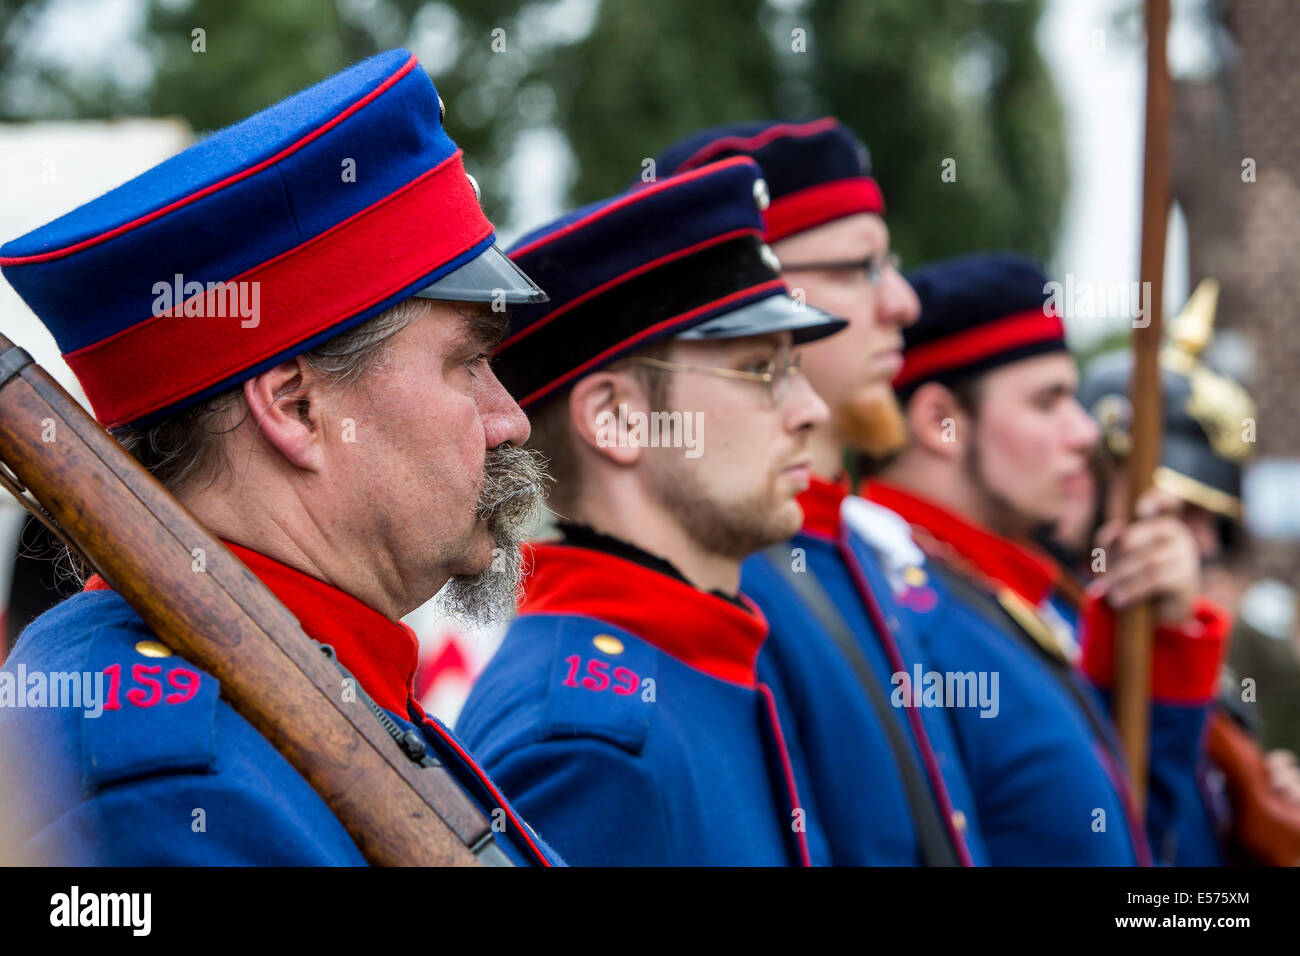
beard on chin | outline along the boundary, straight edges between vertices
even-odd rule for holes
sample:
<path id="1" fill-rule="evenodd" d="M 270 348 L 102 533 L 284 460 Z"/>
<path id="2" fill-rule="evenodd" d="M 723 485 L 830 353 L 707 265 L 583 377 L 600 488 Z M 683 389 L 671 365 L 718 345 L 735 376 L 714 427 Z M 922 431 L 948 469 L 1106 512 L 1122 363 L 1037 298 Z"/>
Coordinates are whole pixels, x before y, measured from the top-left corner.
<path id="1" fill-rule="evenodd" d="M 996 490 L 991 482 L 984 476 L 983 461 L 977 440 L 967 444 L 967 452 L 963 459 L 963 466 L 967 477 L 984 499 L 989 512 L 990 529 L 999 534 L 1009 538 L 1044 536 L 1050 535 L 1056 525 L 1054 521 L 1025 513 L 1004 494 Z"/>
<path id="2" fill-rule="evenodd" d="M 842 435 L 851 448 L 876 461 L 884 461 L 901 451 L 907 442 L 906 424 L 895 394 L 889 387 L 877 384 L 857 390 L 836 412 L 837 423 Z"/>
<path id="3" fill-rule="evenodd" d="M 509 619 L 516 611 L 522 585 L 523 571 L 520 545 L 530 530 L 545 492 L 545 482 L 550 479 L 545 470 L 545 459 L 538 451 L 502 444 L 487 454 L 476 511 L 476 517 L 485 523 L 495 546 L 488 570 L 475 574 L 453 575 L 439 596 L 439 606 L 446 613 L 475 627 Z"/>
<path id="4" fill-rule="evenodd" d="M 722 503 L 711 497 L 709 485 L 694 467 L 683 467 L 679 472 L 663 474 L 656 483 L 656 491 L 662 503 L 678 517 L 688 534 L 709 552 L 740 560 L 771 545 L 787 540 L 797 533 L 801 524 L 797 512 L 788 520 L 781 517 L 780 512 L 790 499 L 775 489 L 775 474 L 766 488 L 738 502 Z"/>

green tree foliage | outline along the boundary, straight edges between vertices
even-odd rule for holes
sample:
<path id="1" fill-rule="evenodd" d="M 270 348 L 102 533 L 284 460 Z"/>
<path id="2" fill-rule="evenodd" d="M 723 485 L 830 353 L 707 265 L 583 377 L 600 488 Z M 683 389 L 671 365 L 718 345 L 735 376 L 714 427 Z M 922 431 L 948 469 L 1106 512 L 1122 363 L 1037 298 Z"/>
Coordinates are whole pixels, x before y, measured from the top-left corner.
<path id="1" fill-rule="evenodd" d="M 179 5 L 169 0 L 151 0 L 147 32 L 159 69 L 148 100 L 149 113 L 183 115 L 198 131 L 220 128 L 380 50 L 406 45 L 420 54 L 448 108 L 447 128 L 465 154 L 467 169 L 482 183 L 486 213 L 499 222 L 509 218 L 504 206 L 506 166 L 521 131 L 549 120 L 550 89 L 536 64 L 564 31 L 550 25 L 553 3 L 521 3 L 517 0 L 457 0 L 451 3 L 410 0 L 201 0 Z M 193 29 L 204 28 L 206 53 L 195 53 Z"/>
<path id="2" fill-rule="evenodd" d="M 890 223 L 899 249 L 912 263 L 978 249 L 1011 248 L 1045 259 L 1050 255 L 1065 196 L 1064 125 L 1054 87 L 1034 40 L 1042 6 L 1041 0 L 872 0 L 820 0 L 809 7 L 812 32 L 806 81 L 826 112 L 840 117 L 867 141 L 891 211 Z M 945 182 L 941 176 L 946 159 L 955 160 L 955 182 Z"/>
<path id="3" fill-rule="evenodd" d="M 489 216 L 507 221 L 507 163 L 527 130 L 558 128 L 576 161 L 570 200 L 580 203 L 611 194 L 640 174 L 642 162 L 676 139 L 706 125 L 769 117 L 800 119 L 836 114 L 868 144 L 888 202 L 895 246 L 911 264 L 977 248 L 1008 247 L 1044 258 L 1050 255 L 1066 187 L 1061 109 L 1034 39 L 1044 0 L 611 0 L 275 0 L 148 0 L 139 44 L 152 63 L 152 79 L 139 89 L 54 66 L 24 54 L 25 41 L 53 2 L 0 3 L 0 118 L 100 117 L 125 114 L 180 115 L 200 132 L 222 127 L 380 49 L 405 44 L 420 53 L 448 106 L 448 126 L 482 185 Z M 942 178 L 946 159 L 955 160 L 955 182 Z"/>
<path id="4" fill-rule="evenodd" d="M 580 165 L 576 195 L 581 201 L 607 194 L 630 178 L 642 158 L 704 125 L 767 117 L 806 118 L 835 114 L 866 141 L 886 196 L 895 246 L 912 263 L 981 248 L 1007 247 L 1046 259 L 1050 254 L 1065 195 L 1066 173 L 1060 106 L 1034 38 L 1042 7 L 1040 0 L 817 0 L 783 11 L 753 0 L 665 0 L 655 5 L 605 2 L 589 37 L 577 45 L 551 80 L 562 93 L 568 73 L 573 94 L 561 97 L 557 121 L 569 136 Z M 944 159 L 955 159 L 955 182 L 942 180 Z"/>
<path id="5" fill-rule="evenodd" d="M 556 63 L 552 81 L 556 84 L 559 106 L 555 120 L 565 132 L 580 165 L 575 198 L 581 202 L 603 197 L 623 188 L 641 171 L 641 163 L 676 139 L 702 127 L 771 116 L 780 79 L 779 59 L 760 20 L 766 9 L 762 0 L 674 0 L 653 4 L 614 2 L 603 3 L 592 32 Z"/>

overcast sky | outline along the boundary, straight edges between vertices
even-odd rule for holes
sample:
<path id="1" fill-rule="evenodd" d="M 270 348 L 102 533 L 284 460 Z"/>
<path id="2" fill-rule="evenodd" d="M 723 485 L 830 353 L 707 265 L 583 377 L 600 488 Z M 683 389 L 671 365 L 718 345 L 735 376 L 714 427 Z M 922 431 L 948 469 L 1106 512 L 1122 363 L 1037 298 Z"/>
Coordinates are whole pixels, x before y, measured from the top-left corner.
<path id="1" fill-rule="evenodd" d="M 1067 271 L 1096 280 L 1133 281 L 1138 278 L 1145 80 L 1145 49 L 1123 36 L 1116 25 L 1116 15 L 1134 8 L 1134 0 L 1052 0 L 1039 32 L 1039 46 L 1052 70 L 1065 111 L 1070 169 L 1070 189 L 1053 266 L 1059 275 Z M 1203 0 L 1174 0 L 1175 17 L 1171 30 L 1169 52 L 1171 71 L 1177 77 L 1200 75 L 1213 68 L 1214 58 L 1194 14 Z M 1177 311 L 1188 295 L 1186 232 L 1181 213 L 1176 209 L 1171 218 L 1168 242 L 1165 294 L 1166 311 Z M 1080 342 L 1115 327 L 1115 322 L 1074 321 L 1070 332 Z M 1105 29 L 1106 51 L 1093 51 L 1093 30 Z"/>

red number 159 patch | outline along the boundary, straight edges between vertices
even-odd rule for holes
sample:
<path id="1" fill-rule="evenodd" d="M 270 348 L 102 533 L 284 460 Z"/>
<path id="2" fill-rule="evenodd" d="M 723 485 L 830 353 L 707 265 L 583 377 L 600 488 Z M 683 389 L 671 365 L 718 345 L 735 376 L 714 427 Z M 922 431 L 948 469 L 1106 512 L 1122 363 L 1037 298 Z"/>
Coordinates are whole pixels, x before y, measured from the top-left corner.
<path id="1" fill-rule="evenodd" d="M 131 678 L 135 685 L 126 691 L 126 699 L 136 707 L 149 708 L 161 702 L 171 705 L 182 704 L 192 699 L 199 689 L 200 677 L 198 672 L 182 667 L 174 668 L 167 673 L 166 679 L 169 690 L 165 694 L 163 683 L 156 675 L 161 675 L 162 665 L 132 664 Z M 116 710 L 121 708 L 119 693 L 121 680 L 121 664 L 113 664 L 104 668 L 104 672 L 109 678 L 109 685 L 104 710 Z"/>
<path id="2" fill-rule="evenodd" d="M 627 667 L 619 666 L 610 671 L 610 663 L 604 660 L 593 658 L 587 660 L 583 669 L 581 656 L 575 654 L 564 659 L 569 669 L 562 685 L 568 687 L 581 687 L 594 692 L 600 692 L 611 688 L 615 694 L 628 695 L 635 694 L 640 684 L 639 676 Z M 584 671 L 585 675 L 579 680 L 579 674 Z"/>

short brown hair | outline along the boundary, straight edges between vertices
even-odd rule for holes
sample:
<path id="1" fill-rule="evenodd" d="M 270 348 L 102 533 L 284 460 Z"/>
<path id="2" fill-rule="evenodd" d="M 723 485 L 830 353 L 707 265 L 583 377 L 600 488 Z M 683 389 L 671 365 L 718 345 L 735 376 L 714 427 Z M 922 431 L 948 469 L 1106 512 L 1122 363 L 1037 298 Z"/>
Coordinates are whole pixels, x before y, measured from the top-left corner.
<path id="1" fill-rule="evenodd" d="M 548 459 L 547 470 L 553 479 L 547 501 L 549 509 L 561 517 L 570 516 L 581 497 L 581 477 L 575 439 L 569 417 L 570 386 L 529 411 L 530 437 L 527 447 L 536 449 Z M 668 377 L 663 370 L 644 365 L 631 365 L 646 389 L 651 410 L 667 410 L 669 391 Z M 634 356 L 666 360 L 671 352 L 671 340 L 664 339 L 638 350 Z"/>
<path id="2" fill-rule="evenodd" d="M 249 411 L 240 385 L 190 408 L 177 412 L 151 425 L 116 433 L 115 438 L 138 462 L 172 492 L 191 481 L 215 477 L 227 464 L 222 438 L 240 425 Z M 426 301 L 411 297 L 349 330 L 302 354 L 305 361 L 325 378 L 328 384 L 342 387 L 354 383 L 383 357 L 388 340 L 424 313 Z"/>

